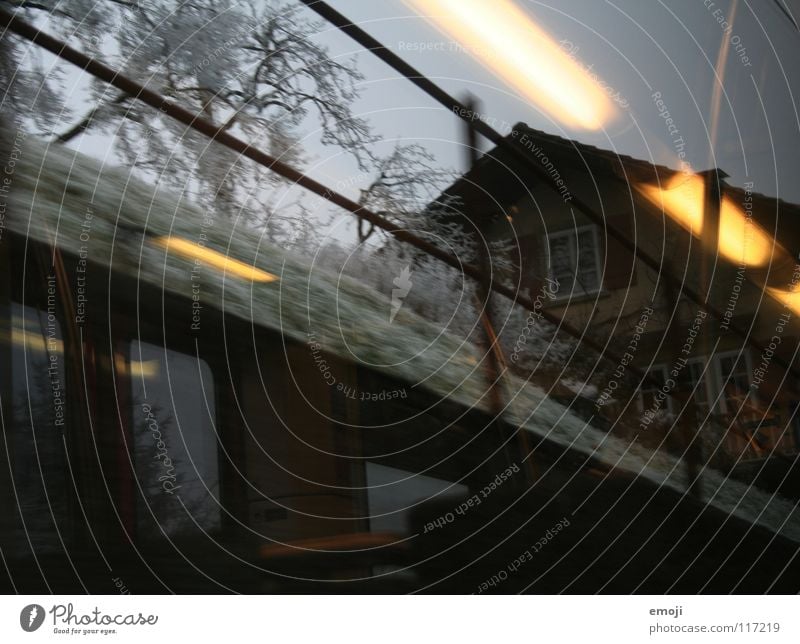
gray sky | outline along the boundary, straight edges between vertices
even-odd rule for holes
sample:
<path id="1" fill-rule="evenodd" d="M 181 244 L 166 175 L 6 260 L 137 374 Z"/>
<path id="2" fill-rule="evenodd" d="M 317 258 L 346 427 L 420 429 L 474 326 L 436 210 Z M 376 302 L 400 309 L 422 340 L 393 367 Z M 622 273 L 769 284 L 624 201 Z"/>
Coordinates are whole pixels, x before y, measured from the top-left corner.
<path id="1" fill-rule="evenodd" d="M 524 121 L 534 128 L 677 168 L 676 149 L 651 95 L 659 91 L 686 144 L 687 159 L 696 171 L 717 165 L 731 175 L 730 182 L 737 185 L 752 179 L 755 191 L 800 203 L 800 182 L 796 181 L 800 135 L 795 95 L 800 93 L 800 70 L 796 64 L 800 34 L 772 1 L 738 1 L 733 27 L 726 33 L 717 19 L 731 15 L 732 2 L 723 0 L 673 0 L 669 2 L 632 0 L 561 0 L 551 3 L 515 0 L 556 41 L 573 42 L 575 60 L 593 71 L 630 104 L 602 131 L 573 130 L 554 120 L 463 51 L 453 51 L 452 41 L 401 0 L 331 0 L 332 5 L 457 97 L 470 92 L 479 97 L 483 111 L 498 123 Z M 418 142 L 433 154 L 439 166 L 464 171 L 463 123 L 338 30 L 326 25 L 318 36 L 336 58 L 354 58 L 365 78 L 355 112 L 369 120 L 383 140 L 376 148 L 388 153 L 396 142 Z M 341 150 L 320 145 L 316 123 L 309 121 L 307 138 L 302 141 L 308 160 L 307 173 L 353 198 L 369 180 Z M 725 39 L 730 45 L 725 64 L 716 144 L 711 146 L 712 110 L 716 61 Z M 89 135 L 70 143 L 102 159 L 107 156 L 109 140 L 106 135 Z M 76 118 L 87 109 L 80 88 L 85 85 L 79 71 L 72 67 L 76 91 L 72 100 Z M 353 238 L 352 217 L 338 217 L 334 236 L 340 239 Z M 412 51 L 431 43 L 444 43 L 443 50 Z M 746 50 L 746 60 L 731 42 Z"/>
<path id="2" fill-rule="evenodd" d="M 524 121 L 533 127 L 608 149 L 678 167 L 675 148 L 651 95 L 660 92 L 686 143 L 687 159 L 697 171 L 716 165 L 729 173 L 734 184 L 753 179 L 757 191 L 800 202 L 800 185 L 795 181 L 800 130 L 794 96 L 800 89 L 800 71 L 796 64 L 800 34 L 772 2 L 739 2 L 731 30 L 726 34 L 717 19 L 730 15 L 731 3 L 720 0 L 706 8 L 702 0 L 683 0 L 666 2 L 567 0 L 551 3 L 516 0 L 556 41 L 568 40 L 578 47 L 575 56 L 631 104 L 605 131 L 570 130 L 547 116 L 467 54 L 457 51 L 410 51 L 411 43 L 432 43 L 449 39 L 400 0 L 366 3 L 359 0 L 332 0 L 332 5 L 456 96 L 471 92 L 480 98 L 485 112 L 495 118 L 497 123 Z M 460 123 L 386 66 L 363 53 L 358 56 L 360 67 L 367 77 L 359 107 L 387 137 L 410 137 L 425 143 L 443 164 L 463 168 Z M 709 143 L 716 59 L 725 38 L 731 42 L 724 68 L 724 81 L 716 145 Z M 320 36 L 339 55 L 359 50 L 357 44 L 339 33 L 326 33 Z"/>

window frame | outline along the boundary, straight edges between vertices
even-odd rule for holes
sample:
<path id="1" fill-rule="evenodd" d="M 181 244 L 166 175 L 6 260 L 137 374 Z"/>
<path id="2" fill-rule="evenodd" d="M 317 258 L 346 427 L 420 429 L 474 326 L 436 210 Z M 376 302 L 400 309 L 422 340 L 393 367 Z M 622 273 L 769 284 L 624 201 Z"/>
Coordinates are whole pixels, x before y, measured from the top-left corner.
<path id="1" fill-rule="evenodd" d="M 645 389 L 643 381 L 638 387 L 636 404 L 640 414 L 645 413 L 644 398 L 645 391 L 657 393 L 658 389 Z M 664 382 L 668 379 L 669 371 L 666 363 L 657 363 L 651 365 L 647 370 L 647 377 L 654 371 L 659 371 L 662 373 Z M 662 409 L 671 415 L 674 415 L 674 404 L 672 396 L 668 395 L 665 399 L 665 405 Z"/>
<path id="2" fill-rule="evenodd" d="M 709 361 L 708 356 L 698 356 L 687 360 L 686 368 L 693 364 L 699 364 L 705 367 L 702 372 L 701 379 L 692 386 L 692 398 L 695 405 L 700 405 L 696 398 L 698 386 L 701 382 L 705 390 L 706 398 L 705 404 L 706 408 L 703 412 L 706 416 L 712 416 L 716 413 L 717 399 L 714 394 L 718 389 L 716 379 L 716 367 L 714 361 Z"/>
<path id="3" fill-rule="evenodd" d="M 137 422 L 147 423 L 147 417 L 143 411 L 143 405 L 155 406 L 153 390 L 157 390 L 158 385 L 150 383 L 149 401 L 136 404 L 134 393 L 142 377 L 131 375 L 130 367 L 139 356 L 152 350 L 166 369 L 156 377 L 164 378 L 169 399 L 168 408 L 175 418 L 176 427 L 167 429 L 164 419 L 157 419 L 157 430 L 163 441 L 168 433 L 171 442 L 177 436 L 180 440 L 165 453 L 172 465 L 156 469 L 156 474 L 166 474 L 171 470 L 177 478 L 182 468 L 205 487 L 212 510 L 217 512 L 216 525 L 206 525 L 195 515 L 190 515 L 194 524 L 210 534 L 221 533 L 224 512 L 221 477 L 223 449 L 220 444 L 219 387 L 213 366 L 206 356 L 184 350 L 183 344 L 145 336 L 125 338 L 120 334 L 118 354 L 125 362 L 126 373 L 124 379 L 119 379 L 119 388 L 124 387 L 128 409 L 128 454 L 133 469 L 134 495 L 133 517 L 136 524 L 135 535 L 144 544 L 160 538 L 157 533 L 147 534 L 148 521 L 155 519 L 160 531 L 167 532 L 167 524 L 157 517 L 158 505 L 146 500 L 150 488 L 145 486 L 141 472 L 143 463 L 152 462 L 149 457 L 143 460 L 139 454 L 140 440 L 146 438 L 148 431 L 137 434 Z M 209 416 L 210 429 L 215 435 L 213 444 L 203 445 L 201 449 L 213 451 L 213 458 L 189 448 L 187 431 L 198 431 L 196 426 L 185 419 L 179 420 L 180 413 L 176 407 L 176 392 L 179 369 L 176 364 L 177 356 L 185 357 L 198 368 L 191 371 L 203 383 L 202 392 L 198 391 L 197 403 L 202 409 L 203 419 L 208 411 L 214 412 Z M 200 474 L 202 457 L 213 466 L 216 478 L 213 486 L 207 487 L 208 483 Z M 186 526 L 180 526 L 169 534 L 171 538 L 180 538 L 193 532 L 186 530 Z M 145 441 L 146 450 L 158 451 L 154 437 Z M 193 361 L 202 361 L 209 372 L 210 382 L 205 380 L 201 366 Z M 180 461 L 174 456 L 182 452 L 189 459 Z M 166 493 L 164 488 L 154 494 L 160 495 Z M 158 479 L 164 486 L 168 479 Z M 173 485 L 179 481 L 175 478 Z"/>
<path id="4" fill-rule="evenodd" d="M 750 383 L 752 385 L 752 361 L 750 352 L 748 348 L 743 348 L 739 350 L 732 350 L 718 353 L 714 355 L 715 379 L 715 388 L 717 392 L 717 409 L 720 414 L 734 413 L 729 408 L 728 401 L 724 391 L 725 379 L 722 372 L 722 367 L 721 363 L 722 359 L 733 357 L 738 359 L 737 361 L 744 359 L 744 369 Z M 754 395 L 750 395 L 753 401 L 757 400 Z"/>
<path id="5" fill-rule="evenodd" d="M 604 291 L 603 282 L 603 275 L 597 226 L 589 224 L 547 233 L 546 237 L 548 265 L 546 271 L 549 279 L 556 280 L 553 268 L 553 254 L 551 244 L 553 240 L 564 237 L 573 239 L 575 243 L 572 247 L 574 252 L 573 277 L 573 286 L 579 286 L 579 247 L 578 243 L 581 233 L 589 231 L 591 235 L 596 276 L 596 285 L 590 289 L 582 289 L 573 288 L 567 293 L 559 282 L 559 288 L 554 298 L 556 301 L 579 298 L 595 295 Z"/>

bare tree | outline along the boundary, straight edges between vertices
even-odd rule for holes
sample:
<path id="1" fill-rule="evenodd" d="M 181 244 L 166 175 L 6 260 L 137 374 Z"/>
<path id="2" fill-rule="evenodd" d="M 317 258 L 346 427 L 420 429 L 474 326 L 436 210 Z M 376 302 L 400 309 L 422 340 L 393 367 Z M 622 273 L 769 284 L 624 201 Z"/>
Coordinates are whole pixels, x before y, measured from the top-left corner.
<path id="1" fill-rule="evenodd" d="M 177 101 L 221 127 L 299 168 L 305 163 L 300 133 L 317 131 L 321 144 L 343 148 L 365 174 L 377 175 L 365 193 L 367 202 L 382 201 L 381 209 L 402 212 L 414 196 L 440 176 L 431 157 L 419 146 L 399 146 L 385 159 L 372 150 L 378 139 L 367 122 L 352 110 L 363 78 L 353 58 L 334 58 L 315 40 L 324 25 L 306 17 L 298 6 L 267 0 L 194 0 L 185 3 L 174 0 L 76 0 L 72 2 L 5 0 L 7 5 L 153 89 Z M 91 81 L 91 106 L 76 117 L 62 108 L 69 104 L 66 80 L 37 68 L 33 48 L 19 42 L 0 64 L 0 72 L 14 110 L 34 116 L 39 133 L 49 133 L 54 141 L 65 143 L 88 131 L 113 134 L 118 151 L 128 165 L 181 189 L 189 189 L 222 216 L 230 216 L 243 206 L 249 218 L 265 221 L 274 211 L 264 188 L 280 181 L 253 164 L 98 80 Z M 294 214 L 306 214 L 296 201 Z"/>

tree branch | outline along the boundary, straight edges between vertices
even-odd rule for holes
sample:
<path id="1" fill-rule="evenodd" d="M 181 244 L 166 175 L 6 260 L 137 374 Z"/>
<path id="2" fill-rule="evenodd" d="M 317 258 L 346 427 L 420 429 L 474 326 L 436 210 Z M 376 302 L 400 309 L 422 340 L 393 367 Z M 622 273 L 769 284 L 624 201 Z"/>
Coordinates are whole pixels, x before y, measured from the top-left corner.
<path id="1" fill-rule="evenodd" d="M 114 100 L 109 103 L 101 104 L 90 110 L 83 119 L 66 131 L 55 137 L 52 142 L 64 144 L 85 131 L 89 127 L 96 116 L 101 110 L 109 105 L 118 105 L 124 103 L 129 97 L 125 94 L 120 93 Z"/>

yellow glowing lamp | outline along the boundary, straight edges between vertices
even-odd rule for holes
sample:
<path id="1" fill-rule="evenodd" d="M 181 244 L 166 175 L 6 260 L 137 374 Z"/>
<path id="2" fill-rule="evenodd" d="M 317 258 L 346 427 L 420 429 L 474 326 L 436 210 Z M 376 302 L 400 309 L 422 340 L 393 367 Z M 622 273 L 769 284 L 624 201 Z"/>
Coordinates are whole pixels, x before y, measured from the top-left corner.
<path id="1" fill-rule="evenodd" d="M 277 276 L 208 248 L 182 238 L 163 236 L 154 239 L 156 243 L 171 252 L 189 259 L 194 259 L 219 270 L 227 274 L 231 274 L 242 279 L 260 282 L 271 282 L 277 280 Z"/>
<path id="2" fill-rule="evenodd" d="M 726 196 L 721 200 L 718 245 L 720 255 L 735 263 L 751 266 L 763 266 L 768 262 L 773 252 L 774 241 L 772 237 L 742 211 L 735 202 Z M 643 183 L 636 186 L 637 190 L 674 220 L 698 238 L 702 235 L 704 214 L 705 194 L 705 182 L 702 176 L 695 175 L 676 175 L 662 187 Z"/>
<path id="3" fill-rule="evenodd" d="M 570 126 L 594 130 L 602 127 L 615 115 L 615 107 L 597 79 L 568 54 L 522 10 L 509 0 L 406 0 L 416 11 L 433 22 L 436 26 L 491 71 L 553 117 Z"/>

